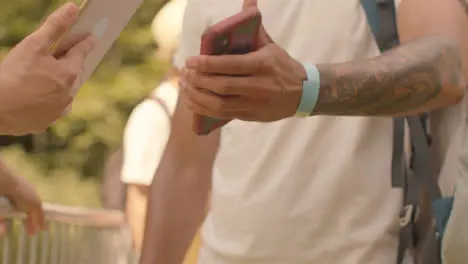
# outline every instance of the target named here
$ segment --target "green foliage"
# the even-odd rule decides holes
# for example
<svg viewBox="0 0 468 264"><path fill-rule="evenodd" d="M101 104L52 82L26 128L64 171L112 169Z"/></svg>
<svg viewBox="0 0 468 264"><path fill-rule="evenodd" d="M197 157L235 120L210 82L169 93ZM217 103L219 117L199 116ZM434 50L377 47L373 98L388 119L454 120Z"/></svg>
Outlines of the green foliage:
<svg viewBox="0 0 468 264"><path fill-rule="evenodd" d="M32 184L36 187L42 199L46 202L58 203L70 206L82 206L94 208L99 207L100 204L98 190L95 180L91 179L83 180L78 170L68 169L67 168L57 169L46 177L41 172L41 165L40 160L35 159L26 154L19 147L12 147L1 151L2 159L13 168L15 168L15 172L24 177Z"/></svg>
<svg viewBox="0 0 468 264"><path fill-rule="evenodd" d="M147 63L139 66L122 66L118 72L108 73L114 78L107 78L99 81L91 80L81 90L73 106L73 110L69 115L58 122L44 135L40 138L42 146L35 155L43 164L44 171L68 168L80 171L83 177L98 177L101 173L106 158L121 142L123 128L132 108L154 88L165 69L164 65Z"/></svg>
<svg viewBox="0 0 468 264"><path fill-rule="evenodd" d="M81 90L73 106L73 110L69 115L58 122L44 134L36 137L37 151L29 156L20 153L16 150L6 154L15 165L22 164L30 164L29 174L33 171L36 176L27 177L33 179L39 179L46 176L62 177L77 178L91 178L95 181L99 179L107 156L120 145L123 127L133 107L140 101L155 87L162 77L168 65L157 61L153 56L156 47L150 32L150 24L155 14L167 0L145 0L140 8L107 55L92 77ZM26 0L14 1L0 0L3 7L0 11L0 52L5 52L21 40L38 26L48 14L65 1L55 0ZM48 200L56 201L65 199L56 197ZM86 205L91 205L95 202L85 202Z"/></svg>

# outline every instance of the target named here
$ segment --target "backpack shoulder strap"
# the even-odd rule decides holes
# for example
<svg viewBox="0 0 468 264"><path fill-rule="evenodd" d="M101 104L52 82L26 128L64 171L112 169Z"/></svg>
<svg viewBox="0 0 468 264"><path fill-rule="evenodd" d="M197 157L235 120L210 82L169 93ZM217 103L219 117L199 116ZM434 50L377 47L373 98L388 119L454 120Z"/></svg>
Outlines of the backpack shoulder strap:
<svg viewBox="0 0 468 264"><path fill-rule="evenodd" d="M365 13L374 38L381 52L384 52L399 44L399 39L396 21L396 12L394 2L394 0L360 0ZM393 136L392 177L392 186L404 188L405 184L404 143L404 118L400 117L393 120Z"/></svg>
<svg viewBox="0 0 468 264"><path fill-rule="evenodd" d="M162 99L156 95L152 94L147 98L147 99L151 100L159 104L163 109L165 113L165 114L169 120L173 119L170 117L172 116L168 106L167 107L167 103Z"/></svg>
<svg viewBox="0 0 468 264"><path fill-rule="evenodd" d="M414 173L410 176L405 163L404 154L404 130L405 118L399 117L393 119L393 145L392 168L392 187L403 187L403 206L400 215L400 234L398 251L397 256L397 264L403 263L406 253L409 248L413 247L416 242L414 236L416 232L416 214L421 204L421 186L424 185L429 193L430 201L440 196L440 191L438 185L437 177L434 175L434 171L430 171L430 161L427 135L424 130L424 123L423 118L417 116L413 117L407 117L410 129L411 140L413 149L412 159L414 162ZM361 4L364 10L376 42L381 52L385 52L399 44L399 39L396 18L396 9L394 0L361 0ZM437 249L430 251L424 249L425 245L423 245L423 249L419 258L424 259L428 256L431 261L426 263L440 263L440 259L437 254ZM430 232L424 232L423 244L428 244L425 242L436 242L426 234L434 234Z"/></svg>
<svg viewBox="0 0 468 264"><path fill-rule="evenodd" d="M361 0L361 4L365 12L374 37L381 52L383 52L392 48L399 44L399 39L396 18L396 13L394 0Z"/></svg>

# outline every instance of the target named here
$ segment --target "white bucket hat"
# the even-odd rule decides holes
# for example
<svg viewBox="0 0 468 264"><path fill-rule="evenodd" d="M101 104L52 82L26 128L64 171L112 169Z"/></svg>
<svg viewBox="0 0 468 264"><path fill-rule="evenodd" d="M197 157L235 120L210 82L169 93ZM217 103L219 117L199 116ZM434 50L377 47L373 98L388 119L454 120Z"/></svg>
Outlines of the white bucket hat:
<svg viewBox="0 0 468 264"><path fill-rule="evenodd" d="M178 47L179 39L180 34L182 29L183 17L187 0L172 0L162 7L153 20L151 28L152 34L154 39L158 46L157 57L163 60L171 60L176 51Z"/></svg>

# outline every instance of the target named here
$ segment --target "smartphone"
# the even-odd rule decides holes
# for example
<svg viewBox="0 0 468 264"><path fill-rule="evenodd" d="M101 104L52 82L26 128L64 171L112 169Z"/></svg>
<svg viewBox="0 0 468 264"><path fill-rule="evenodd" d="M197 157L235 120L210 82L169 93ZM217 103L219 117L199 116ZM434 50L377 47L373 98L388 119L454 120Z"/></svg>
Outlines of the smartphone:
<svg viewBox="0 0 468 264"><path fill-rule="evenodd" d="M78 90L84 81L88 79L94 71L132 17L143 2L143 0L84 0L80 6L80 11L76 22L62 36L58 38L50 48L50 52L56 57L60 57L68 50L79 41L86 37L87 35L92 34L97 38L97 42L93 50L85 60L84 72L80 79L81 82L75 85L74 91Z"/></svg>
<svg viewBox="0 0 468 264"><path fill-rule="evenodd" d="M262 18L258 8L252 7L217 23L207 29L202 36L200 54L207 55L240 54L248 53L258 49L258 36ZM232 120L222 120L210 117L194 114L193 131L199 135L206 135L230 122Z"/></svg>

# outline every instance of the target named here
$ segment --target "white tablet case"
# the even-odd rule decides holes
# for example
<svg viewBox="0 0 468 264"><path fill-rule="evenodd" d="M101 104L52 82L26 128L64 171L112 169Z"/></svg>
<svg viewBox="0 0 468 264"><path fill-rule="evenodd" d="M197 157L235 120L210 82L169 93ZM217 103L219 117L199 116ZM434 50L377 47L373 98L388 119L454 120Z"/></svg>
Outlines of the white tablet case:
<svg viewBox="0 0 468 264"><path fill-rule="evenodd" d="M60 54L78 40L91 33L97 37L97 43L93 50L88 56L85 61L84 72L79 81L75 84L74 93L76 93L81 86L91 75L132 17L140 5L142 4L143 0L85 0L81 7L81 11L76 23L70 29L57 43L54 49L54 54Z"/></svg>

